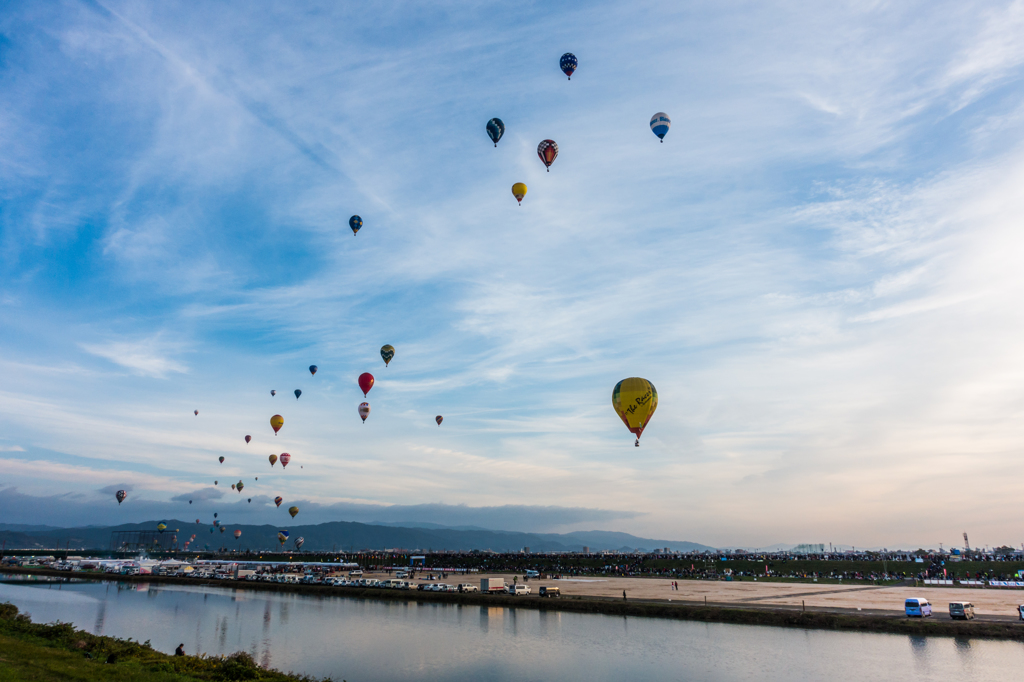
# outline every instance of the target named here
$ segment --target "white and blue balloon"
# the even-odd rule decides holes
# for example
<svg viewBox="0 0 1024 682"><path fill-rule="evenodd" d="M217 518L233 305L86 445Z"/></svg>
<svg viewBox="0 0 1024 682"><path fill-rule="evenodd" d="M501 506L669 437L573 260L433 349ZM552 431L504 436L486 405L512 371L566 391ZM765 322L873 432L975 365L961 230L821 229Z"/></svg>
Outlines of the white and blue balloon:
<svg viewBox="0 0 1024 682"><path fill-rule="evenodd" d="M669 130L671 125L671 121L668 115L663 112L660 112L653 115L650 122L650 126L653 132L662 142Z"/></svg>

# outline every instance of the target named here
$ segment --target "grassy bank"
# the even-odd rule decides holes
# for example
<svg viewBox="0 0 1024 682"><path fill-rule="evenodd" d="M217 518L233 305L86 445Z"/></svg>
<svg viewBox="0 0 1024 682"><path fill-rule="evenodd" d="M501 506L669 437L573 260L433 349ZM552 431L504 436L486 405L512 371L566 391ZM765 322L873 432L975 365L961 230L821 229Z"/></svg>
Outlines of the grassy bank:
<svg viewBox="0 0 1024 682"><path fill-rule="evenodd" d="M0 681L17 680L39 681L64 680L127 682L138 680L165 682L248 680L265 680L269 682L303 681L312 682L311 678L260 668L247 653L242 652L223 658L193 656L173 657L155 650L145 643L93 635L68 624L34 624L12 604L0 604Z"/></svg>
<svg viewBox="0 0 1024 682"><path fill-rule="evenodd" d="M74 579L162 584L206 585L224 588L254 591L288 592L312 595L367 599L377 601L411 601L425 603L447 603L465 606L500 607L619 616L630 616L738 624L886 633L927 636L1005 639L1024 642L1024 625L1016 622L992 622L913 619L897 616L795 610L791 608L768 605L701 604L657 601L622 601L615 599L572 595L554 599L473 593L449 593L358 588L337 588L328 586L223 580L205 581L188 578L149 576L108 576L101 574L75 573ZM16 572L67 578L68 574L55 571L22 569Z"/></svg>

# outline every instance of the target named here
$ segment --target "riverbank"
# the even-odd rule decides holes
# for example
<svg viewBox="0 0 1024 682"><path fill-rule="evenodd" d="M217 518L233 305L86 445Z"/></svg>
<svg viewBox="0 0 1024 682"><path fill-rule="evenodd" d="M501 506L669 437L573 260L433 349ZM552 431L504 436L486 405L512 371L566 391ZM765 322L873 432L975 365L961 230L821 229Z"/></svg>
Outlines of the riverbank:
<svg viewBox="0 0 1024 682"><path fill-rule="evenodd" d="M35 624L12 604L0 604L0 680L68 680L126 682L141 680L160 682L173 682L245 680L265 680L269 682L313 682L314 678L268 670L258 666L248 654L240 652L228 657L171 656L152 649L147 643L93 635L70 624Z"/></svg>
<svg viewBox="0 0 1024 682"><path fill-rule="evenodd" d="M103 574L78 573L72 574L44 569L10 569L7 573L51 578L135 583L201 585L219 588L338 596L388 602L404 601L453 603L468 606L498 607L593 614L813 629L840 630L916 635L1000 639L1024 642L1024 624L1009 619L997 621L958 621L934 619L909 619L896 612L883 613L829 608L808 608L804 605L786 605L759 603L696 603L679 600L627 599L569 594L553 599L497 594L424 592L369 588L342 588L319 585L288 584L229 580L211 580L158 576L114 576Z"/></svg>

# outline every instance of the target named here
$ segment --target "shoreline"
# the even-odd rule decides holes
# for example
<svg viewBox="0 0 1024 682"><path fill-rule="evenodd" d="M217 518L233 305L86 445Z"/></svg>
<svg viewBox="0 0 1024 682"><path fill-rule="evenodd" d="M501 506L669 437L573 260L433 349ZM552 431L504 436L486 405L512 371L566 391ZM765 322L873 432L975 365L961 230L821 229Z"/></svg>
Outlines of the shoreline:
<svg viewBox="0 0 1024 682"><path fill-rule="evenodd" d="M219 587L238 590L282 592L386 601L412 601L426 603L448 603L466 606L496 607L615 616L625 616L733 624L926 636L998 639L1024 642L1024 623L1011 620L958 621L933 619L910 619L902 615L852 612L834 609L808 608L768 604L755 605L712 602L705 604L691 602L633 599L625 601L606 597L567 595L556 598L499 594L424 592L416 590L397 590L256 582L240 580L210 580L164 576L127 576L108 574L70 573L48 569L31 569L17 567L3 569L2 573L79 580Z"/></svg>

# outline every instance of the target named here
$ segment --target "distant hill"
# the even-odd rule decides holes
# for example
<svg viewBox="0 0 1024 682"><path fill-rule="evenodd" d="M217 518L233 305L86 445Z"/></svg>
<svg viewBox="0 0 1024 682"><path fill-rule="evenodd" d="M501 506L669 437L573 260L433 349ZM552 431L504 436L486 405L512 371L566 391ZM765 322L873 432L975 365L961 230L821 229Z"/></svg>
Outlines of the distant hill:
<svg viewBox="0 0 1024 682"><path fill-rule="evenodd" d="M647 539L624 533L604 531L580 531L566 534L530 533L476 529L405 527L347 522L332 522L313 525L229 525L227 533L209 533L209 525L178 520L165 521L171 533L176 529L181 544L193 533L197 536L191 547L201 550L207 541L212 549L223 546L245 550L269 550L278 548L277 532L286 527L293 538L305 537L304 551L354 551L362 549L449 550L461 551L486 550L509 552L529 547L531 551L582 551L586 546L592 551L630 549L652 550L666 547L674 551L700 551L711 548L697 543ZM0 539L10 549L48 549L101 550L109 548L112 531L156 530L157 520L143 523L114 526L61 529L47 528L36 530L18 529L0 530ZM242 531L241 539L236 542L229 532L237 529Z"/></svg>

